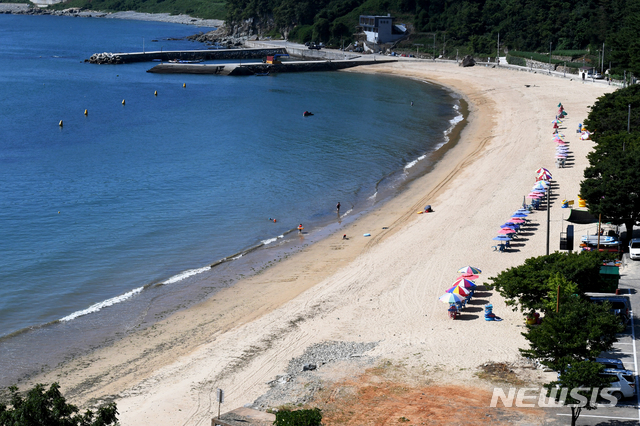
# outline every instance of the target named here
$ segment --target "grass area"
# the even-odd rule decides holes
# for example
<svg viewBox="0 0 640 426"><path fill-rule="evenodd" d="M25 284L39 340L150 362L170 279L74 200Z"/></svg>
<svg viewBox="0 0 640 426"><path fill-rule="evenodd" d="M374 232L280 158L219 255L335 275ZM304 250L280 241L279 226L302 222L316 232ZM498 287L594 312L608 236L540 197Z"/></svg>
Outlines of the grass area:
<svg viewBox="0 0 640 426"><path fill-rule="evenodd" d="M203 0L71 0L50 6L50 8L59 10L74 7L90 10L95 10L112 12L119 11L134 11L146 13L169 13L173 15L185 14L195 17L206 19L224 19L226 11L226 4L224 0L215 0L211 1Z"/></svg>

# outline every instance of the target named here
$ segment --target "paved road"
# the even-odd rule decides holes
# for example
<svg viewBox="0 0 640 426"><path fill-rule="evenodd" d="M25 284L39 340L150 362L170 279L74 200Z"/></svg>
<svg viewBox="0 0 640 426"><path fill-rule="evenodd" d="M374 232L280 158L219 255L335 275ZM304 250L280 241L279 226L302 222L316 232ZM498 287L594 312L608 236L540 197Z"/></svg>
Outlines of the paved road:
<svg viewBox="0 0 640 426"><path fill-rule="evenodd" d="M615 407L610 408L604 407L593 410L583 410L576 424L592 426L598 425L617 426L632 426L640 425L640 391L637 396L631 399L624 399ZM620 336L612 351L602 355L608 358L620 359L628 370L636 371L636 389L639 389L638 376L639 369L638 362L638 352L640 345L638 338L640 334L640 318L634 314L628 327ZM621 278L619 288L627 291L634 312L640 312L640 261L633 261L628 258L628 254L625 254L621 271ZM571 420L569 407L560 409L549 409L549 414L547 424L570 424Z"/></svg>

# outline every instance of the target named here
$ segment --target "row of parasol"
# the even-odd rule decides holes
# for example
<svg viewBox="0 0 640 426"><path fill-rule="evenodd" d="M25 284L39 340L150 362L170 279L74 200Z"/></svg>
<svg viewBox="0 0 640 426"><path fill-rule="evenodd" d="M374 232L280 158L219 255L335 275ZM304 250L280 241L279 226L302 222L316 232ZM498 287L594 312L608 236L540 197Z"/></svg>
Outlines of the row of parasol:
<svg viewBox="0 0 640 426"><path fill-rule="evenodd" d="M456 271L461 274L449 289L447 289L445 294L440 297L439 300L450 305L449 310L449 315L451 318L455 318L460 315L460 311L472 297L476 287L477 286L473 280L477 279L482 270L471 266L466 266Z"/></svg>

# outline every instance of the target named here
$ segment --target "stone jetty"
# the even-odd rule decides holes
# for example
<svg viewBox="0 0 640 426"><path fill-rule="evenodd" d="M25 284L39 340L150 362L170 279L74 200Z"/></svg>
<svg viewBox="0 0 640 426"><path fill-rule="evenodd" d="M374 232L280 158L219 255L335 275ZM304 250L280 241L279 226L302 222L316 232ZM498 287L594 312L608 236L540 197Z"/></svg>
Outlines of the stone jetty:
<svg viewBox="0 0 640 426"><path fill-rule="evenodd" d="M201 61L210 60L225 60L236 59L240 60L261 59L277 54L286 54L285 48L251 48L249 49L227 49L205 50L171 51L157 51L125 53L97 53L92 55L87 61L95 64L121 64L137 62L165 61L176 60Z"/></svg>

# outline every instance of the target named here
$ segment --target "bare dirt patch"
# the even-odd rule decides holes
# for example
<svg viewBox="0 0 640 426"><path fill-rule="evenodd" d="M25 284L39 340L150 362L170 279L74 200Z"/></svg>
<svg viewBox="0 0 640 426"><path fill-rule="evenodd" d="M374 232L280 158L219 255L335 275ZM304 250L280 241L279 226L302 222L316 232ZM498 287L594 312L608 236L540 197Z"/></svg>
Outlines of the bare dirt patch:
<svg viewBox="0 0 640 426"><path fill-rule="evenodd" d="M501 408L490 408L492 392L481 388L459 385L401 383L379 374L379 368L368 369L365 374L359 377L328 384L316 393L315 398L309 405L320 408L323 413L323 424L351 426L412 425L530 425L543 424L545 414L539 409Z"/></svg>

